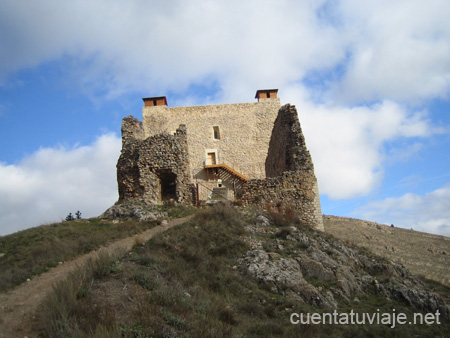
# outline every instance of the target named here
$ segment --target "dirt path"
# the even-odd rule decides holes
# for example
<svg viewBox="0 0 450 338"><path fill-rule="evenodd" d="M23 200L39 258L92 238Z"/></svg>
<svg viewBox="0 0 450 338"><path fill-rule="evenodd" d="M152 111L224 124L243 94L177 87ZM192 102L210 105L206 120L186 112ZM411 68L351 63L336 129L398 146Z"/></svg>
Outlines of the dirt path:
<svg viewBox="0 0 450 338"><path fill-rule="evenodd" d="M187 221L193 217L191 216L173 220L166 225L161 225L134 236L119 240L107 246L74 259L58 266L41 275L33 277L31 281L23 284L7 292L0 294L0 338L19 337L27 337L28 325L32 320L38 306L44 298L52 289L52 285L57 282L66 279L70 272L87 263L90 258L95 258L98 253L102 251L111 254L122 251L130 251L137 241L142 242L146 242L157 234Z"/></svg>

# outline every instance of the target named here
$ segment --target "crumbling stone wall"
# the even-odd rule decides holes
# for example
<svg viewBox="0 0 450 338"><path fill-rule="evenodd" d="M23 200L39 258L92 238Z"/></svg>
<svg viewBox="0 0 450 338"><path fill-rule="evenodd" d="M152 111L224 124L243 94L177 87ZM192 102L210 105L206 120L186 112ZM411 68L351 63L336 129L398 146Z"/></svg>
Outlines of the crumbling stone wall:
<svg viewBox="0 0 450 338"><path fill-rule="evenodd" d="M279 176L286 171L306 171L314 174L314 170L312 160L309 151L307 150L305 140L303 135L295 106L287 104L280 109L273 126L267 157L265 161L265 167L266 177L274 177Z"/></svg>
<svg viewBox="0 0 450 338"><path fill-rule="evenodd" d="M141 122L131 116L124 119L122 126L122 152L117 165L117 170L119 189L119 202L136 200L156 204L170 198L185 204L193 203L195 194L193 183L199 182L200 200L204 200L217 182L206 175L204 164L205 155L215 151L217 163L225 163L250 178L253 170L259 171L255 178L245 183L241 182L236 183L236 177L232 175L228 178L222 173L223 184L231 193L236 189L241 193L244 204L259 204L265 206L271 206L280 210L292 208L302 220L323 230L323 224L318 187L310 154L307 149L295 106L287 104L279 109L279 98L270 98L254 103L191 107L146 106L143 111L144 121ZM175 122L185 122L189 125L179 124L176 130ZM213 133L218 126L220 138ZM223 157L228 161L222 162Z"/></svg>
<svg viewBox="0 0 450 338"><path fill-rule="evenodd" d="M307 149L295 106L287 104L281 108L275 121L269 145L268 153L265 164L267 179L251 180L244 185L242 200L245 204L258 204L275 208L282 210L289 207L294 209L301 220L314 226L318 229L323 230L323 224L317 180L314 173L314 168L309 151Z"/></svg>
<svg viewBox="0 0 450 338"><path fill-rule="evenodd" d="M142 123L130 115L122 120L122 151L117 164L117 172L119 192L119 202L134 200L143 200L150 203L159 204L165 199L173 199L181 203L188 204L193 204L193 192L189 172L189 156L186 127L180 124L174 135L164 133L145 138Z"/></svg>

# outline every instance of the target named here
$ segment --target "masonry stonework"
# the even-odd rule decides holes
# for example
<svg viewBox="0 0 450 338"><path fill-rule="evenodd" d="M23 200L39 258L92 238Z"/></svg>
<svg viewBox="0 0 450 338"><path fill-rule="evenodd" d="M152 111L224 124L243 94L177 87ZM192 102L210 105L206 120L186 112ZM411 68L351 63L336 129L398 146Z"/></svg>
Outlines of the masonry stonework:
<svg viewBox="0 0 450 338"><path fill-rule="evenodd" d="M243 185L243 194L242 199L245 204L259 204L283 210L287 208L292 208L303 222L314 225L318 230L324 230L317 181L315 176L313 163L303 135L295 106L287 104L280 109L273 128L265 165L267 179L252 180Z"/></svg>
<svg viewBox="0 0 450 338"><path fill-rule="evenodd" d="M151 203L158 204L162 201L172 199L185 204L193 204L193 192L191 180L189 173L189 160L186 130L185 125L180 125L174 135L163 133L146 138L143 137L142 123L130 116L123 119L122 127L123 142L122 151L117 164L117 171L119 194L119 203L128 200L144 200Z"/></svg>
<svg viewBox="0 0 450 338"><path fill-rule="evenodd" d="M258 102L248 103L196 106L190 107L167 107L166 97L144 98L143 123L131 116L124 118L122 125L122 152L117 165L117 173L119 189L119 203L142 200L154 204L161 204L164 200L171 199L184 204L191 204L196 200L196 185L200 200L207 200L213 188L218 186L219 179L229 199L235 199L238 193L244 204L262 204L285 205L295 209L302 220L323 229L323 225L317 181L314 174L314 167L303 136L295 107L290 105L281 106L275 90L257 91Z"/></svg>
<svg viewBox="0 0 450 338"><path fill-rule="evenodd" d="M190 161L190 172L192 179L200 183L200 199L206 199L212 188L216 186L214 180L209 180L205 168L205 161L214 161L218 164L224 164L232 168L247 178L265 178L265 160L270 139L271 131L280 106L280 101L278 98L260 99L259 102L251 103L227 104L184 107L150 106L143 106L143 124L145 137L156 135L163 132L172 133L181 123L187 126ZM231 177L222 170L224 184L230 191L230 196L234 196L234 192L239 189L242 182ZM218 128L220 134L219 138L215 138L214 127ZM208 154L214 154L214 160Z"/></svg>

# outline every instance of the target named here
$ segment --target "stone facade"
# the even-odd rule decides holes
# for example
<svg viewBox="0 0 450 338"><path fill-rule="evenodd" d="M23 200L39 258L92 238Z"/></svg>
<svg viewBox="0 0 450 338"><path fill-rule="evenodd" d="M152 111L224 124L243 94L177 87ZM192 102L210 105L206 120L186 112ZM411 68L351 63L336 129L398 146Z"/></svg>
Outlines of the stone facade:
<svg viewBox="0 0 450 338"><path fill-rule="evenodd" d="M273 125L280 107L280 101L277 97L268 99L261 99L257 102L247 103L212 105L184 107L150 106L143 106L143 123L145 138L165 132L170 134L181 124L185 124L188 132L188 136L190 164L190 174L194 182L199 182L200 199L205 200L210 193L212 188L216 186L216 182L209 177L205 167L205 161L211 161L207 154L214 154L215 162L227 165L249 179L265 177L265 161ZM229 175L224 170L217 170L219 175L223 175L224 186L229 189L230 197L234 197L234 191L238 189L242 182ZM215 136L215 127L218 132Z"/></svg>
<svg viewBox="0 0 450 338"><path fill-rule="evenodd" d="M318 188L311 157L306 147L295 106L287 105L281 107L280 101L276 96L277 90L257 91L258 102L187 107L167 107L166 97L144 99L143 123L132 117L124 118L122 126L122 153L117 164L119 189L119 203L134 200L143 200L157 205L168 198L186 204L195 202L196 193L194 186L198 185L199 200L206 200L220 177L224 188L228 189L228 198L234 199L237 192L241 193L244 204L260 204L291 207L299 214L301 219L323 230L323 225Z"/></svg>

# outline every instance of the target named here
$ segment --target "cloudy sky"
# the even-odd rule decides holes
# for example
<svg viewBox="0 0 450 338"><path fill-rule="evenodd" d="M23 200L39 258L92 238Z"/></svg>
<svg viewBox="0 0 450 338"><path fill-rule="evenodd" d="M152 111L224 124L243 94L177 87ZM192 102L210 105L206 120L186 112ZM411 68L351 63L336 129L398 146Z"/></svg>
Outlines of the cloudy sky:
<svg viewBox="0 0 450 338"><path fill-rule="evenodd" d="M256 89L277 88L282 102L296 105L319 181L323 213L360 218L450 236L450 2L446 0L366 0L303 0L219 0L161 1L141 0L51 1L1 0L0 5L0 236L29 227L61 220L70 212L81 211L84 217L97 216L118 199L114 167L120 152L120 127L122 118L131 114L141 119L142 97L167 95L169 106L245 102L253 102Z"/></svg>

